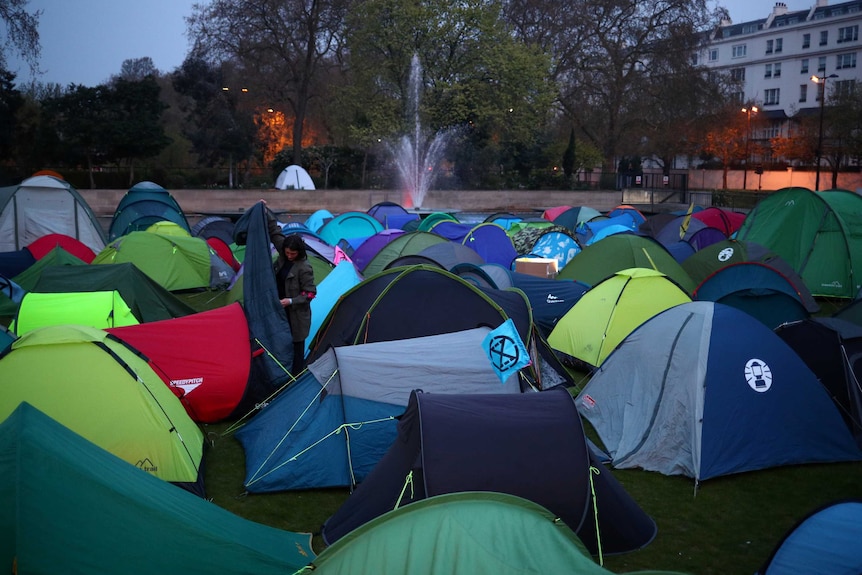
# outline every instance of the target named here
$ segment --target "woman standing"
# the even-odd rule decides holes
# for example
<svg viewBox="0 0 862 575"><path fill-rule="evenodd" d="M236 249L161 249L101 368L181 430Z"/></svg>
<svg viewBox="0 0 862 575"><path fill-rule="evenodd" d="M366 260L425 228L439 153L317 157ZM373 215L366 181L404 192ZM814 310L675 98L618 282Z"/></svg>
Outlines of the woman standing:
<svg viewBox="0 0 862 575"><path fill-rule="evenodd" d="M293 364L290 372L295 377L305 369L304 353L305 341L309 334L311 323L311 312L310 303L316 294L313 269L307 260L306 246L299 235L294 234L284 238L275 267L276 278L280 302L287 315L293 339Z"/></svg>

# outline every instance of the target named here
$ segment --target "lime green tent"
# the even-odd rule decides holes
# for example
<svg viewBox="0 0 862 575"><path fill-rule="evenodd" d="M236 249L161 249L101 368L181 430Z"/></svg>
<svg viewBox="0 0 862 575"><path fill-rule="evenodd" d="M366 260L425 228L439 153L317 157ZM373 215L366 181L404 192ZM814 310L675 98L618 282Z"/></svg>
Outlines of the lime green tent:
<svg viewBox="0 0 862 575"><path fill-rule="evenodd" d="M737 234L739 240L755 242L772 250L788 263L802 278L812 295L826 297L854 298L862 286L862 196L846 190L815 192L805 188L786 188L777 191L760 201L743 222Z"/></svg>
<svg viewBox="0 0 862 575"><path fill-rule="evenodd" d="M551 332L547 340L552 348L594 367L598 367L626 336L647 320L670 307L692 301L685 290L662 273L651 269L632 268L620 271L587 291L558 322Z"/></svg>
<svg viewBox="0 0 862 575"><path fill-rule="evenodd" d="M133 325L140 323L117 290L109 291L45 293L32 292L26 293L20 304L15 318L9 328L19 336L35 329L48 326L66 324L84 325L100 329Z"/></svg>
<svg viewBox="0 0 862 575"><path fill-rule="evenodd" d="M14 342L0 357L0 420L5 419L22 402L26 401L92 442L132 464L166 481L177 483L202 494L201 462L203 451L203 434L187 414L179 400L153 370L143 356L105 331L85 326L62 325L46 327L26 333Z"/></svg>
<svg viewBox="0 0 862 575"><path fill-rule="evenodd" d="M131 262L147 275L169 291L203 288L225 288L235 276L233 271L202 238L167 235L142 231L133 231L110 242L97 256L91 264L107 264Z"/></svg>
<svg viewBox="0 0 862 575"><path fill-rule="evenodd" d="M87 266L85 262L58 246L54 248L43 257L22 272L10 279L26 291L30 291L34 289L44 271L49 268L61 266ZM0 316L13 318L19 304L4 294L0 294Z"/></svg>
<svg viewBox="0 0 862 575"><path fill-rule="evenodd" d="M314 558L310 535L288 532L248 521L200 498L141 472L68 429L27 403L22 403L0 426L0 563L7 573L85 575L132 575L181 573L185 575L263 575L290 574Z"/></svg>
<svg viewBox="0 0 862 575"><path fill-rule="evenodd" d="M490 492L461 492L432 497L402 507L371 520L324 550L311 564L308 570L316 575L379 574L408 573L412 575L521 575L529 573L593 575L608 575L612 573L596 563L573 531L545 508L525 499L512 495ZM660 572L640 571L641 575Z"/></svg>

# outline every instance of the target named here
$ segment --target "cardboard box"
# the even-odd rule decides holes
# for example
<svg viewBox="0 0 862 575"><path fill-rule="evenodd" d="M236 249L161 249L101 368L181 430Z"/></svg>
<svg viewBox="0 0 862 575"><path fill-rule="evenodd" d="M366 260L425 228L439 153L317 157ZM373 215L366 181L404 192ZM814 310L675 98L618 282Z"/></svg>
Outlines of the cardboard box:
<svg viewBox="0 0 862 575"><path fill-rule="evenodd" d="M543 278L550 279L556 278L558 271L556 258L517 258L515 261L515 271Z"/></svg>

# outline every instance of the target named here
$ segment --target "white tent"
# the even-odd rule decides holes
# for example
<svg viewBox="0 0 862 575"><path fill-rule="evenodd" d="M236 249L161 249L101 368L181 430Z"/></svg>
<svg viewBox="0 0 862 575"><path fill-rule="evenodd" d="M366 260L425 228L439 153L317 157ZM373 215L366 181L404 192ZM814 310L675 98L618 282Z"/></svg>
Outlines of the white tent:
<svg viewBox="0 0 862 575"><path fill-rule="evenodd" d="M51 176L39 175L25 180L18 185L0 189L0 253L22 249L37 239L47 234L58 233L76 238L92 250L97 253L105 247L104 233L93 212L77 191L69 183Z"/></svg>
<svg viewBox="0 0 862 575"><path fill-rule="evenodd" d="M289 165L280 173L276 180L275 188L282 190L292 189L297 190L314 190L315 188L313 181L307 171L299 165Z"/></svg>

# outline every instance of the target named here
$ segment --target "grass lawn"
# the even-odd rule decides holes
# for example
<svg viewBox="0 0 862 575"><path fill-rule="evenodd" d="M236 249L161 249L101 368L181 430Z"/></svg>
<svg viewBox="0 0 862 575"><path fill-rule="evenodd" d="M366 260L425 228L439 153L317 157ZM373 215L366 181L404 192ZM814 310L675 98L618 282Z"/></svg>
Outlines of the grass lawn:
<svg viewBox="0 0 862 575"><path fill-rule="evenodd" d="M658 533L655 540L642 550L604 558L604 566L616 574L647 569L673 570L696 575L752 574L760 567L786 532L803 516L823 504L848 497L862 497L862 463L837 463L784 467L717 478L702 483L695 492L694 480L638 470L616 470L612 471L628 492L657 523ZM289 531L314 533L314 548L319 553L324 546L318 534L322 523L340 507L349 494L347 489L327 489L264 494L243 494L244 456L241 446L233 436L220 436L227 424L204 426L212 441L206 456L206 494L218 505L244 518Z"/></svg>

